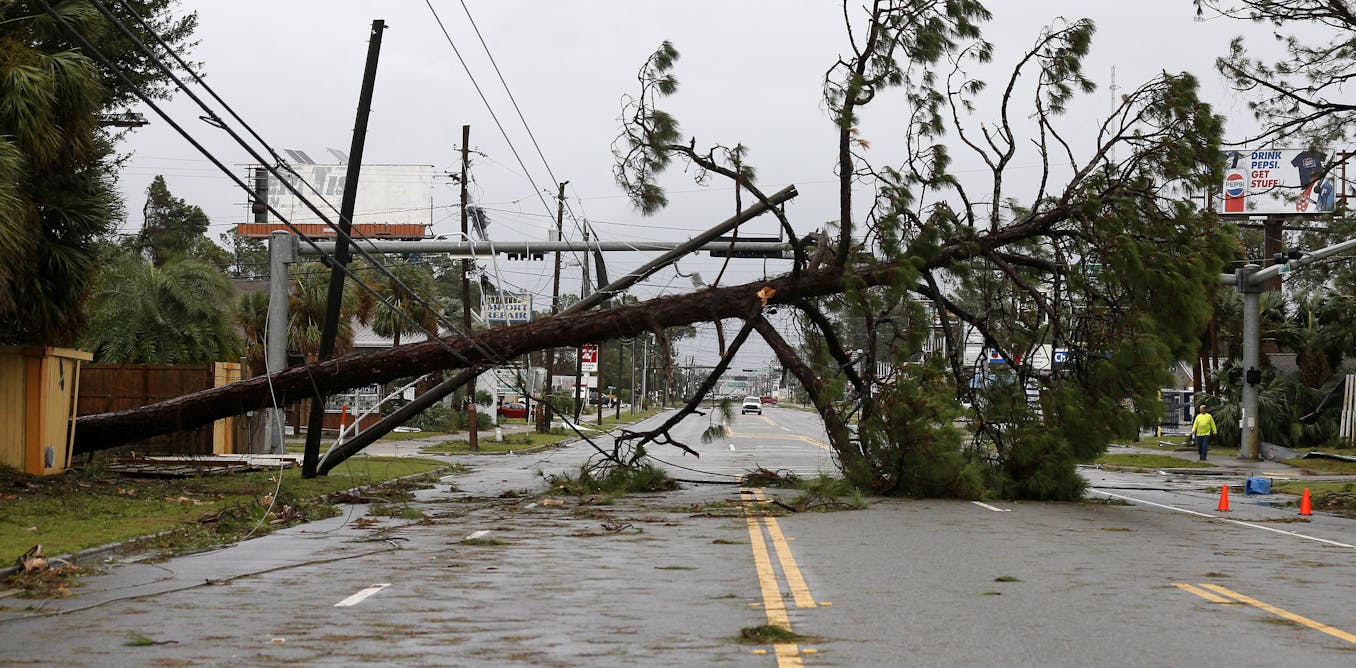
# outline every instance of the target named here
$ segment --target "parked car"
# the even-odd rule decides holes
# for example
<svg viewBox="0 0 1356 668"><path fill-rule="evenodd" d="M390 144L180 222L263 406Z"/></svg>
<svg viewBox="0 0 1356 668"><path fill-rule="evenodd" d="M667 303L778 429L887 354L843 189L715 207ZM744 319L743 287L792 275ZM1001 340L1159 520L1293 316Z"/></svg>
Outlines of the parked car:
<svg viewBox="0 0 1356 668"><path fill-rule="evenodd" d="M760 397L754 396L749 396L744 398L741 407L741 414L746 414L752 412L761 415L762 413L762 403Z"/></svg>
<svg viewBox="0 0 1356 668"><path fill-rule="evenodd" d="M527 409L525 404L519 403L506 403L500 405L498 411L499 418L510 419L527 419Z"/></svg>
<svg viewBox="0 0 1356 668"><path fill-rule="evenodd" d="M778 403L777 397L773 396L762 396L760 399L762 404L772 404L774 405Z"/></svg>

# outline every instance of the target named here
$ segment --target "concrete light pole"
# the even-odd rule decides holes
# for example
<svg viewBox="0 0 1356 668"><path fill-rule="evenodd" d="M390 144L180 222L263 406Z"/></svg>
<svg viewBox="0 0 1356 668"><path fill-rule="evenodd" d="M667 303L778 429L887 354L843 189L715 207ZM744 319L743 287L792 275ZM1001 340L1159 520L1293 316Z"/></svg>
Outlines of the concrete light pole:
<svg viewBox="0 0 1356 668"><path fill-rule="evenodd" d="M298 238L286 231L274 231L269 238L270 280L265 342L266 346L266 371L270 376L286 369L288 343L287 338L288 302L288 264L297 262ZM265 438L267 453L281 455L285 453L284 442L285 421L284 408L275 406L266 409Z"/></svg>
<svg viewBox="0 0 1356 668"><path fill-rule="evenodd" d="M1256 264L1249 264L1235 271L1236 288L1243 296L1243 339L1242 364L1244 372L1244 381L1242 389L1241 435L1239 459L1259 459L1259 438L1257 414L1260 379L1260 295L1263 290L1262 282L1253 280L1260 267Z"/></svg>
<svg viewBox="0 0 1356 668"><path fill-rule="evenodd" d="M1239 269L1233 274L1224 274L1220 276L1222 282L1234 286L1243 297L1243 353L1244 383L1242 391L1240 459L1260 459L1258 394L1261 379L1260 366L1260 296L1268 280L1318 262L1326 258L1356 250L1356 239L1351 239L1298 257L1285 264L1276 264L1263 268L1256 264L1249 264Z"/></svg>

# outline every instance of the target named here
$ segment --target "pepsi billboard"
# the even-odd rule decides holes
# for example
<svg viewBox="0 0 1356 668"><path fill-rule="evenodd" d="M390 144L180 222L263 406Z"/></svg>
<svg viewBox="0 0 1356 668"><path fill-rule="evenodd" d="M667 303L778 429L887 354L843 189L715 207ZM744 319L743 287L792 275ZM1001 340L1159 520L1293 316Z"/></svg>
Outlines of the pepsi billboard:
<svg viewBox="0 0 1356 668"><path fill-rule="evenodd" d="M1225 151L1225 169L1221 195L1216 204L1216 211L1223 214L1319 214L1333 211L1337 190L1335 168L1341 159L1338 154L1324 149L1267 149Z"/></svg>

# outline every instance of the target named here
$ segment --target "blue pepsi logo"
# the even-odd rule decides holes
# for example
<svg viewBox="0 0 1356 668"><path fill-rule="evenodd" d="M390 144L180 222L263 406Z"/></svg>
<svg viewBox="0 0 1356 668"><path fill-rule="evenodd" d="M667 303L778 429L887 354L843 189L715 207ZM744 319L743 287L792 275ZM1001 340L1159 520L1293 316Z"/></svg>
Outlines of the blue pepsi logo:
<svg viewBox="0 0 1356 668"><path fill-rule="evenodd" d="M1245 185L1245 178L1243 174L1235 172L1230 174L1226 177L1224 187L1226 196L1233 197L1238 197L1244 195Z"/></svg>

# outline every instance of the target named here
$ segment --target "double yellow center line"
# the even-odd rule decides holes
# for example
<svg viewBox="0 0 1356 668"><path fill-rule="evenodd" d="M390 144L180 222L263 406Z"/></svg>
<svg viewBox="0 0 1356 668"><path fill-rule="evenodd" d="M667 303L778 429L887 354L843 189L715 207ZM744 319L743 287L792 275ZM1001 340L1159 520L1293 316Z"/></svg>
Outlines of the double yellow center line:
<svg viewBox="0 0 1356 668"><path fill-rule="evenodd" d="M755 514L752 501L762 502L767 500L762 489L741 489L740 493L745 497L744 512L768 625L783 627L788 632L792 630L785 598L766 543L771 544L792 599L798 608L811 608L818 607L791 552L788 542L775 517L761 517ZM778 642L773 645L779 668L788 668L802 665L801 656L802 652L794 642ZM763 533L766 527L766 541Z"/></svg>
<svg viewBox="0 0 1356 668"><path fill-rule="evenodd" d="M1356 645L1356 635L1279 608L1215 584L1203 583L1196 585L1174 582L1174 586L1217 604L1232 604L1243 603L1260 609L1306 627L1328 634Z"/></svg>
<svg viewBox="0 0 1356 668"><path fill-rule="evenodd" d="M736 433L730 426L726 425L725 430L728 437L771 439L790 440L797 440L809 443L825 450L831 450L830 446L820 441L810 437L802 435L790 433L772 433L766 432Z"/></svg>

